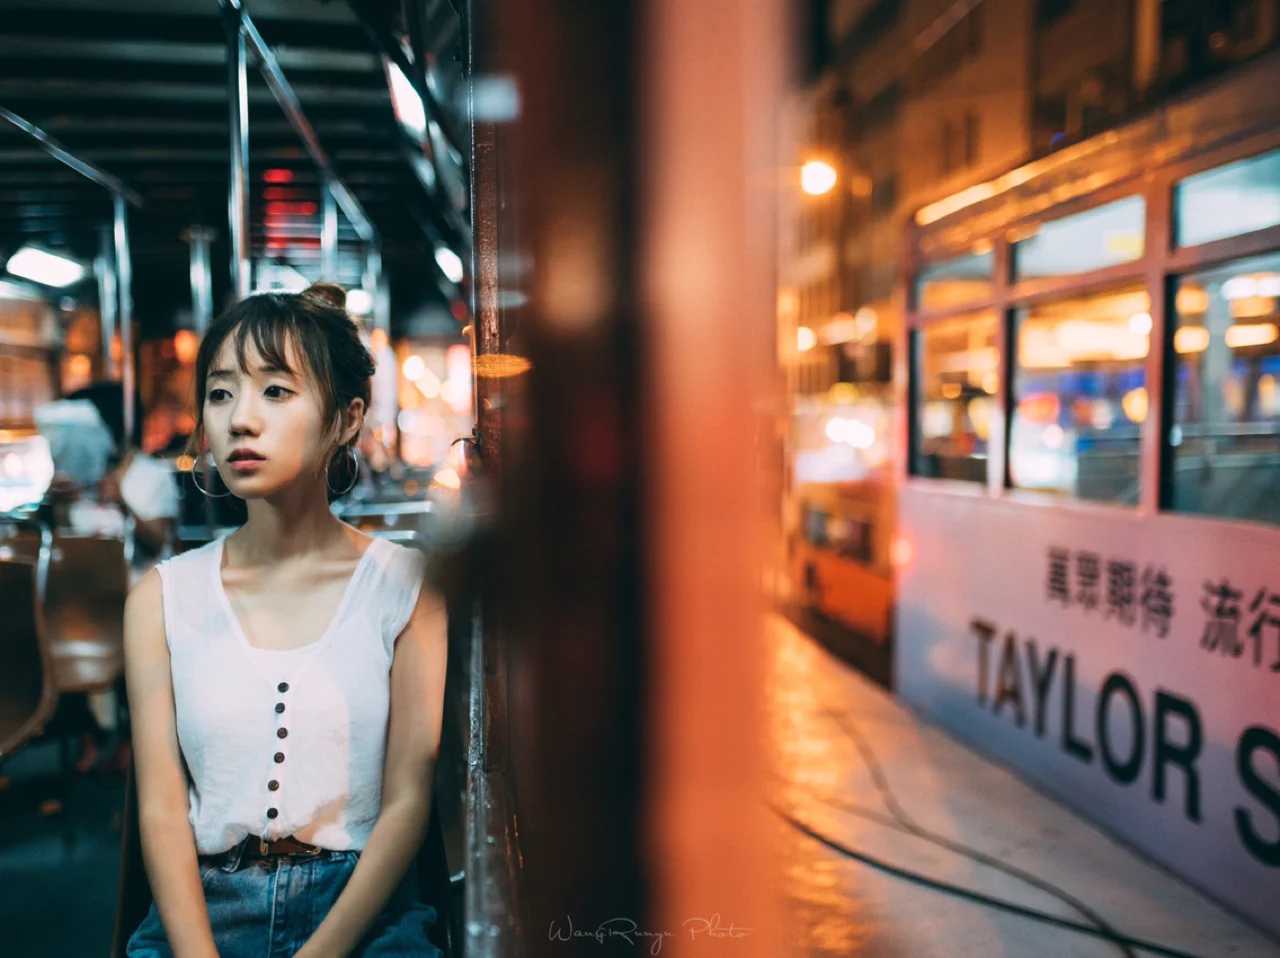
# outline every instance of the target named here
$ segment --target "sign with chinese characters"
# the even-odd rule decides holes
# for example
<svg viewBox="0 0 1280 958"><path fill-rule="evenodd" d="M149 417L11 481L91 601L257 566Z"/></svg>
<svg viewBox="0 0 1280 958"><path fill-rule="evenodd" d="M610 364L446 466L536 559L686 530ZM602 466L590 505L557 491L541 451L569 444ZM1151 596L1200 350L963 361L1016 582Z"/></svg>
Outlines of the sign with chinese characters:
<svg viewBox="0 0 1280 958"><path fill-rule="evenodd" d="M900 493L900 532L910 543L912 560L899 571L896 619L896 673L899 694L911 705L990 755L1001 759L1087 817L1098 821L1220 900L1280 934L1280 716L1280 529L1171 515L1144 518L1118 507L1055 508L962 495L911 483Z"/></svg>

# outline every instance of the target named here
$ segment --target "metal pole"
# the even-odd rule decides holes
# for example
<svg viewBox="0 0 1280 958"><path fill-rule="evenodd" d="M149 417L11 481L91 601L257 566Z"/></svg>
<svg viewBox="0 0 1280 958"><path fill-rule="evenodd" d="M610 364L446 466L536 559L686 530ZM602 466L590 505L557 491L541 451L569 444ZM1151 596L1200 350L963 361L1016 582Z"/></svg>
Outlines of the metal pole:
<svg viewBox="0 0 1280 958"><path fill-rule="evenodd" d="M381 267L381 260L379 256L379 266L377 278L377 284L374 295L373 314L375 325L390 334L391 330L390 313L390 296L387 278Z"/></svg>
<svg viewBox="0 0 1280 958"><path fill-rule="evenodd" d="M367 245L365 255L365 265L361 284L364 291L369 295L372 304L371 323L372 328L381 328L389 333L389 315L381 307L382 271L382 260L380 247L376 243Z"/></svg>
<svg viewBox="0 0 1280 958"><path fill-rule="evenodd" d="M229 106L230 177L228 195L228 214L230 231L232 284L236 297L242 299L249 295L251 287L249 251L248 169L249 165L248 140L248 114L246 48L243 26L244 15L239 3L224 1L224 20L227 36L228 98Z"/></svg>
<svg viewBox="0 0 1280 958"><path fill-rule="evenodd" d="M138 194L131 190L119 179L70 153L57 141L40 128L7 109L0 108L0 118L37 141L48 154L88 179L104 187L115 194L123 195L132 205L141 206L142 201Z"/></svg>
<svg viewBox="0 0 1280 958"><path fill-rule="evenodd" d="M221 0L225 10L234 10L242 43L247 42L254 53L263 77L289 122L299 136L312 159L329 182L328 188L360 238L367 243L376 239L376 231L361 205L339 180L330 160L313 128L303 112L299 100L284 74L274 53L257 30L250 16L242 10L241 0Z"/></svg>
<svg viewBox="0 0 1280 958"><path fill-rule="evenodd" d="M118 193L113 196L114 219L113 228L115 260L119 301L119 320L122 347L121 380L123 391L123 410L124 442L126 449L132 445L133 426L137 412L134 407L134 384L135 380L132 325L132 272L130 250L127 232L127 207L124 197Z"/></svg>
<svg viewBox="0 0 1280 958"><path fill-rule="evenodd" d="M337 282L338 209L332 181L326 180L323 186L323 215L321 239L321 279L330 282Z"/></svg>
<svg viewBox="0 0 1280 958"><path fill-rule="evenodd" d="M210 246L213 235L212 230L203 226L192 226L186 235L190 245L190 278L192 293L193 322L196 332L202 336L207 330L212 320L213 314L212 283Z"/></svg>
<svg viewBox="0 0 1280 958"><path fill-rule="evenodd" d="M112 239L112 231L103 226L100 237L100 250L94 262L94 267L98 288L103 378L111 379L115 377L114 361L111 352L112 341L117 327L117 288L113 262Z"/></svg>

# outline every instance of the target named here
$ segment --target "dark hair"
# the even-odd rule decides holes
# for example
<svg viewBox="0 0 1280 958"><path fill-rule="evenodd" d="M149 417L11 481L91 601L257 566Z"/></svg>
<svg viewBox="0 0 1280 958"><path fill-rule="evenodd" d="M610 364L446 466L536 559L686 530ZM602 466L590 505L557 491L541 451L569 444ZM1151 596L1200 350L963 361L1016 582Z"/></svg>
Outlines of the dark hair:
<svg viewBox="0 0 1280 958"><path fill-rule="evenodd" d="M98 381L67 394L63 398L69 400L87 399L92 402L111 435L116 447L115 456L124 456L126 445L136 448L141 447L143 411L140 392L135 388L134 395L134 414L131 435L126 443L124 424L124 391L121 383L114 381Z"/></svg>
<svg viewBox="0 0 1280 958"><path fill-rule="evenodd" d="M341 414L353 398L361 398L368 409L375 366L372 356L360 340L357 326L345 309L345 290L332 283L316 283L300 293L263 292L246 298L229 307L211 325L200 346L196 360L195 381L195 427L189 441L188 452L197 455L204 441L203 404L211 364L225 340L233 335L239 368L247 372L246 346L250 338L265 362L297 374L288 361L288 344L292 339L320 390L327 427L335 436L341 429ZM330 450L326 468L341 447L335 440Z"/></svg>

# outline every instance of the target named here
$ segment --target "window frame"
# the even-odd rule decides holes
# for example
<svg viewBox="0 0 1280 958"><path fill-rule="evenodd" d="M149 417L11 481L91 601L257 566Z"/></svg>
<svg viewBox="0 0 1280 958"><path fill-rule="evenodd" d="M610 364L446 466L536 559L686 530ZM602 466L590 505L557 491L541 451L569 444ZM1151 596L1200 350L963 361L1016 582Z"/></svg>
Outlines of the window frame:
<svg viewBox="0 0 1280 958"><path fill-rule="evenodd" d="M905 309L899 344L902 399L905 411L899 433L898 481L911 488L1096 514L1148 517L1170 514L1189 521L1271 529L1270 523L1172 510L1172 449L1170 445L1174 383L1173 369L1174 291L1180 276L1256 255L1280 252L1280 224L1192 246L1175 247L1174 198L1176 185L1186 177L1280 149L1280 130L1272 130L1124 177L1095 190L1045 208L1030 216L985 233L967 234L963 248L932 248L926 259L921 252L922 235L964 221L967 215L963 209L923 229L908 222L899 298ZM1140 490L1138 505L1094 501L1011 487L1008 466L1009 425L1012 417L1013 340L1017 309L1039 302L1102 291L1127 283L1142 283L1148 292L1152 325L1144 373L1150 408L1141 429L1139 474ZM913 355L920 331L936 322L985 309L997 314L998 382L996 413L991 426L986 485L917 475L912 457L917 427L918 366ZM1145 201L1144 251L1138 259L1073 275L1013 281L1013 243L1030 227L1100 206L1134 194ZM916 283L924 266L959 255L979 243L990 243L994 256L991 298L940 309L921 310L915 298Z"/></svg>

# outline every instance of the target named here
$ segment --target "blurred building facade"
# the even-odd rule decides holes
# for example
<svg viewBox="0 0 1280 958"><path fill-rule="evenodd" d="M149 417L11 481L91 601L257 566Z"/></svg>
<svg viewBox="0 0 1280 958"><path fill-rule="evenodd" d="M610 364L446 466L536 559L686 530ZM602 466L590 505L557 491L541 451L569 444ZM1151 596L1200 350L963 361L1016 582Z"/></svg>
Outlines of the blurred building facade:
<svg viewBox="0 0 1280 958"><path fill-rule="evenodd" d="M904 317L914 308L944 309L991 285L991 277L954 275L920 287L929 302L914 302L916 267L928 251L918 241L917 211L929 209L935 217L985 183L1100 137L1166 103L1193 97L1208 83L1275 49L1280 35L1280 4L1273 0L1172 0L816 0L809 72L787 103L784 137L794 165L781 193L779 235L778 354L787 385L789 432L782 522L789 532L788 575L790 596L883 645L889 636L892 569L909 548L895 539L893 473L900 470L909 413L891 384L905 385L909 362L900 344ZM820 193L800 185L805 163L829 165L833 183ZM985 447L989 415L955 430L957 444ZM965 342L993 357L996 325L958 331ZM992 251L979 240L972 251L979 271Z"/></svg>
<svg viewBox="0 0 1280 958"><path fill-rule="evenodd" d="M819 4L813 71L791 105L795 185L784 192L777 345L788 383L789 457L785 498L790 599L837 622L868 648L890 646L894 689L916 709L1107 827L1269 931L1278 931L1268 895L1280 857L1274 838L1280 796L1269 773L1280 757L1269 684L1280 669L1280 586L1269 571L1280 540L1280 115L1270 91L1280 85L1276 0L1066 2L883 0ZM892 386L883 388L884 363L865 357L891 349ZM1171 788L1170 746L1184 759Z"/></svg>

